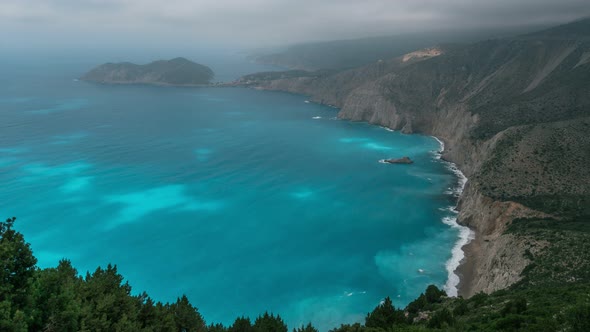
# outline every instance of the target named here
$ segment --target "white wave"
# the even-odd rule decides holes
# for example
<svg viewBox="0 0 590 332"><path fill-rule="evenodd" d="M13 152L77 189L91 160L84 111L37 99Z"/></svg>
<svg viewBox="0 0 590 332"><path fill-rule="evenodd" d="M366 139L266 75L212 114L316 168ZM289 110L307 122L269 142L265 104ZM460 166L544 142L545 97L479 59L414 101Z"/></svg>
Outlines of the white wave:
<svg viewBox="0 0 590 332"><path fill-rule="evenodd" d="M474 232L467 227L459 225L456 217L445 217L442 222L454 228L459 229L459 238L453 248L451 258L445 263L448 274L448 278L444 288L448 295L455 298L458 294L458 289L457 287L460 281L459 277L455 272L461 263L465 256L463 249L463 247L474 239Z"/></svg>
<svg viewBox="0 0 590 332"><path fill-rule="evenodd" d="M456 187L455 188L451 188L451 192L458 197L459 196L461 195L468 180L466 176L459 170L455 164L449 162L445 162L446 165L448 169L452 171L458 178L458 183Z"/></svg>
<svg viewBox="0 0 590 332"><path fill-rule="evenodd" d="M381 159L377 162L384 164L389 164L385 159Z"/></svg>
<svg viewBox="0 0 590 332"><path fill-rule="evenodd" d="M435 151L435 158L437 159L441 159L443 151L444 151L445 146L443 141L434 136L430 136L432 137L439 143L439 147L440 146L438 151Z"/></svg>
<svg viewBox="0 0 590 332"><path fill-rule="evenodd" d="M365 294L368 292L364 291L355 292L353 291L345 291L344 294L346 297L350 297L352 296Z"/></svg>
<svg viewBox="0 0 590 332"><path fill-rule="evenodd" d="M310 103L310 101L308 100L303 101L306 103Z"/></svg>
<svg viewBox="0 0 590 332"><path fill-rule="evenodd" d="M315 116L313 117L311 118L313 119L317 119L315 120L319 119L323 119L322 118L321 116Z"/></svg>
<svg viewBox="0 0 590 332"><path fill-rule="evenodd" d="M394 132L394 130L390 128L382 126L380 126L381 128L386 130L390 132Z"/></svg>
<svg viewBox="0 0 590 332"><path fill-rule="evenodd" d="M447 281L444 288L448 295L454 297L458 295L458 287L460 280L459 276L455 272L465 257L465 252L463 251L463 247L471 242L475 237L474 232L466 226L458 225L457 218L458 211L456 206L449 209L449 210L456 215L452 217L444 217L441 221L451 227L459 230L459 237L454 246L451 253L451 257L445 264L448 275ZM463 191L468 179L458 168L455 164L447 161L443 161L448 169L452 171L458 178L457 186L446 191L445 194L451 194L459 197ZM435 158L440 160L445 147L444 142L436 137L431 136L439 142L440 147L436 154Z"/></svg>

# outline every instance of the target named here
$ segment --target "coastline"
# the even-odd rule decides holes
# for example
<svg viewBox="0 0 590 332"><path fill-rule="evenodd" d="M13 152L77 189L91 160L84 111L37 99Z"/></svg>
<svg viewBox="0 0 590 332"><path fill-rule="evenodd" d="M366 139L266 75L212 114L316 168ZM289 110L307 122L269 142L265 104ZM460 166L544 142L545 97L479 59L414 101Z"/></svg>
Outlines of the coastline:
<svg viewBox="0 0 590 332"><path fill-rule="evenodd" d="M435 158L442 161L449 170L454 173L457 178L456 188L444 193L453 195L456 199L455 205L448 208L454 215L451 217L445 217L441 221L452 228L457 229L459 233L456 241L451 251L451 257L444 263L447 271L447 279L443 288L449 297L455 297L462 296L470 291L466 288L472 283L470 281L473 277L475 262L479 252L477 244L476 232L470 228L458 222L459 208L459 202L462 197L468 179L455 163L442 158L445 148L445 143L436 136L425 134L435 139L439 143L440 147L436 153ZM314 103L334 108L340 113L343 109L335 106L319 103L311 99L306 99L304 103ZM362 121L391 132L395 131L394 129L382 124ZM258 88L259 90L273 91L272 89ZM306 97L307 95L300 93L295 93Z"/></svg>
<svg viewBox="0 0 590 332"><path fill-rule="evenodd" d="M451 251L451 257L444 263L447 271L447 279L443 287L449 297L454 297L461 296L468 293L468 287L472 278L476 260L478 256L479 248L474 230L458 222L458 217L459 213L458 206L468 179L455 163L442 158L445 148L445 144L442 140L435 136L429 135L439 143L440 148L436 153L435 158L442 161L450 171L454 173L458 179L456 187L446 194L454 195L457 200L456 204L448 209L455 215L451 217L444 217L441 221L450 227L458 230L458 237ZM212 84L197 87L219 87L223 88L232 87L246 88L269 91L273 91L274 89L253 86L235 81L233 82ZM343 109L333 105L319 103L311 98L304 101L306 103L312 103L324 105L338 110L339 114ZM391 132L396 130L385 125L363 121ZM308 95L297 92L291 92L295 94L308 97ZM159 84L140 84L143 85L166 86ZM282 92L290 92L283 90L278 90ZM113 84L111 83L98 83L101 84ZM191 87L189 86L179 86L182 87Z"/></svg>
<svg viewBox="0 0 590 332"><path fill-rule="evenodd" d="M470 291L466 288L470 285L475 265L475 261L479 252L477 244L476 232L470 228L458 222L459 209L459 202L462 197L468 179L455 163L442 158L445 148L445 143L440 139L433 135L429 135L439 143L440 147L436 153L435 158L442 161L450 171L454 173L457 178L457 185L449 192L444 192L455 196L457 201L454 206L448 207L455 216L443 218L442 222L451 227L459 231L458 237L451 251L451 257L444 263L448 274L447 279L443 288L449 297L453 297L462 296ZM337 109L340 115L342 108L331 105L323 104L311 99L306 99L305 103L314 103L319 104ZM393 132L396 130L385 125L366 121L361 121L379 127L388 131ZM272 89L258 88L254 88L259 90L273 91ZM304 96L308 96L301 93L295 93ZM286 92L283 89L278 91Z"/></svg>
<svg viewBox="0 0 590 332"><path fill-rule="evenodd" d="M107 85L120 86L127 85L134 86L132 85L141 86L169 87L188 88L196 88L219 87L225 87L225 83L219 83L197 84L177 84L162 82L136 81L103 81L91 80L81 77L73 79L77 82L80 81L84 82L97 84L102 85Z"/></svg>
<svg viewBox="0 0 590 332"><path fill-rule="evenodd" d="M435 136L431 136L440 143L440 148L437 154L436 158L443 161L449 170L453 172L458 177L458 182L456 187L450 193L457 197L457 203L451 209L454 214L452 217L443 217L442 222L450 226L451 228L458 229L458 238L451 251L451 256L445 264L448 274L447 281L443 287L449 296L456 297L465 291L461 289L465 284L464 279L472 278L467 271L473 270L468 268L461 268L466 265L467 257L471 257L471 245L475 239L475 232L466 226L460 225L457 220L458 214L458 201L463 193L466 184L468 180L466 176L460 171L456 164L441 158L445 148L445 145L443 141Z"/></svg>

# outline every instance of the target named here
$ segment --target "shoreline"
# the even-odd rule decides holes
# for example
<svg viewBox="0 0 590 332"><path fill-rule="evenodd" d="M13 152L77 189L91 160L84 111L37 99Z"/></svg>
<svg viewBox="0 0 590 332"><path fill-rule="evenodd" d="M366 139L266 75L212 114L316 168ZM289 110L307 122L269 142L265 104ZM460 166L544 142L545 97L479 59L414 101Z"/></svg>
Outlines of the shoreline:
<svg viewBox="0 0 590 332"><path fill-rule="evenodd" d="M459 224L457 220L459 212L458 209L458 202L462 195L468 179L455 164L449 161L442 159L442 155L446 146L443 141L435 136L431 136L440 144L440 148L435 159L442 160L449 170L457 176L458 180L457 186L449 193L457 196L457 203L451 209L455 216L442 218L442 222L454 229L459 230L458 238L451 251L451 257L444 263L448 274L446 283L443 287L449 297L455 297L459 296L461 286L464 284L464 279L468 278L466 270L461 268L465 263L467 257L471 256L469 251L470 245L475 239L475 232L468 227Z"/></svg>
<svg viewBox="0 0 590 332"><path fill-rule="evenodd" d="M470 283L465 281L472 278L471 273L474 263L474 259L477 253L475 232L467 226L461 225L458 221L459 210L458 209L458 204L463 194L464 189L468 179L455 163L442 158L445 148L445 144L442 140L435 136L425 134L437 140L441 148L436 152L435 158L442 161L450 171L454 173L458 180L456 187L449 192L444 193L456 196L457 202L449 209L455 216L442 218L442 222L452 228L459 231L458 237L451 251L451 256L445 263L445 267L447 271L447 279L443 287L448 296L453 297L459 296L465 292L464 287ZM252 86L235 81L226 83L215 83L207 85L193 86L187 86L152 84L139 84L142 85L181 87L218 87L222 88L235 87L269 91L273 91L268 89ZM312 103L327 106L338 110L339 114L342 108L332 105L319 103L311 99L305 99L304 103ZM395 130L386 126L363 121L371 125L377 126L388 131L394 132ZM307 97L307 95L299 93L294 94ZM293 93L288 91L280 91L282 92Z"/></svg>
<svg viewBox="0 0 590 332"><path fill-rule="evenodd" d="M451 190L443 193L454 195L457 200L454 206L450 206L449 209L454 215L451 217L444 217L441 221L453 229L457 229L459 233L456 241L451 250L451 256L445 263L445 267L447 271L447 279L443 287L448 296L453 297L461 296L466 293L465 287L469 285L472 278L472 273L478 251L475 231L468 227L458 222L459 209L458 211L459 201L462 197L468 179L455 163L442 158L445 148L445 143L440 139L434 135L422 134L433 138L439 143L440 147L436 153L435 158L442 161L449 170L454 173L457 178L457 182L456 187ZM365 121L361 121L373 126L377 126L387 131L394 132L395 130L385 125ZM304 101L306 103L312 103L326 106L337 109L339 114L342 109L332 105L318 103L311 98ZM299 93L294 94L308 97L307 95ZM267 89L262 88L259 90L272 91ZM282 92L293 93L291 92L278 90Z"/></svg>
<svg viewBox="0 0 590 332"><path fill-rule="evenodd" d="M440 147L436 153L435 158L442 161L449 170L454 173L458 180L455 188L444 194L450 194L455 196L457 200L454 206L450 206L450 211L455 215L451 217L444 217L441 221L452 228L457 229L459 233L456 241L451 250L451 256L445 263L445 267L447 271L447 279L443 287L448 296L453 297L458 297L465 293L465 287L471 283L465 281L472 279L472 273L474 264L474 260L477 254L476 241L476 235L475 231L468 227L460 224L458 220L459 211L458 206L468 179L455 163L442 158L445 148L445 144L442 140L435 136L425 134L435 139L439 143ZM319 103L311 99L306 99L305 103L313 103L334 108L341 112L341 108L330 105ZM371 125L376 126L391 132L396 131L384 125L361 121ZM295 93L304 96L308 97L303 94ZM272 91L264 89L260 90Z"/></svg>

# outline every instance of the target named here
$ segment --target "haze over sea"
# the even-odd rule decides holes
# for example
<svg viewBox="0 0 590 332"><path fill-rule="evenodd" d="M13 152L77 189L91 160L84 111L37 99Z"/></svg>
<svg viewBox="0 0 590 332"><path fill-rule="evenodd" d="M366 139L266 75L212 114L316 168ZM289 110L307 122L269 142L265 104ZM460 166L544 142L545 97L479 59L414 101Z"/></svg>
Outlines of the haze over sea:
<svg viewBox="0 0 590 332"><path fill-rule="evenodd" d="M447 207L455 205L455 198L449 191L458 179L436 155L439 145L432 137L401 134L365 124L336 120L337 109L306 102L303 96L235 88L168 88L144 86L105 86L73 80L95 65L109 60L10 56L0 62L0 209L3 217L18 216L17 227L31 244L41 267L56 266L60 259L69 258L81 274L109 263L115 263L137 293L145 291L158 301L172 301L185 292L208 321L230 324L239 315L257 316L267 310L282 315L291 328L311 320L322 331L346 322L360 321L386 296L391 296L396 306L404 306L432 283L443 287L448 277L446 267L459 232L441 221L455 216ZM241 56L204 54L200 57L180 54L212 67L218 74L217 80L229 80L242 74L270 69L244 61ZM411 165L388 165L377 162L382 158L409 156L416 162ZM156 58L145 56L118 60L148 61Z"/></svg>

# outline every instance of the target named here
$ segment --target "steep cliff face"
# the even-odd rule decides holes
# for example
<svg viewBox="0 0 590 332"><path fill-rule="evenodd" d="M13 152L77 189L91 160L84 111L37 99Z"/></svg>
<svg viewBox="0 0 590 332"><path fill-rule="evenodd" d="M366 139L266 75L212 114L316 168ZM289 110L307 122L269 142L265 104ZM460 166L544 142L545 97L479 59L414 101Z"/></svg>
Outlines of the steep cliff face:
<svg viewBox="0 0 590 332"><path fill-rule="evenodd" d="M521 273L531 261L524 255L527 251L535 253L544 248L547 244L503 232L513 220L521 218L544 218L550 216L542 212L534 210L515 202L507 201L499 201L482 194L473 182L468 184L460 200L460 213L458 219L460 223L469 227L476 233L475 239L465 247L466 259L458 269L457 273L462 276L460 284L460 295L468 297L482 291L488 293L507 287L522 279Z"/></svg>
<svg viewBox="0 0 590 332"><path fill-rule="evenodd" d="M248 77L248 83L262 89L280 90L309 95L313 101L334 105L340 108L339 118L355 121L364 121L409 133L423 133L436 136L445 142L444 158L457 164L470 180L459 203L460 211L459 222L472 228L476 234L476 240L468 246L467 260L458 271L463 275L461 294L469 296L480 291L490 292L506 287L520 279L521 273L528 263L524 253L542 249L544 245L503 232L514 219L535 217L577 218L590 216L590 185L590 172L586 172L590 157L590 56L590 20L576 22L574 28L562 27L509 40L491 40L465 46L446 45L354 69L325 75L303 74L296 78L277 80L258 80L255 74Z"/></svg>

